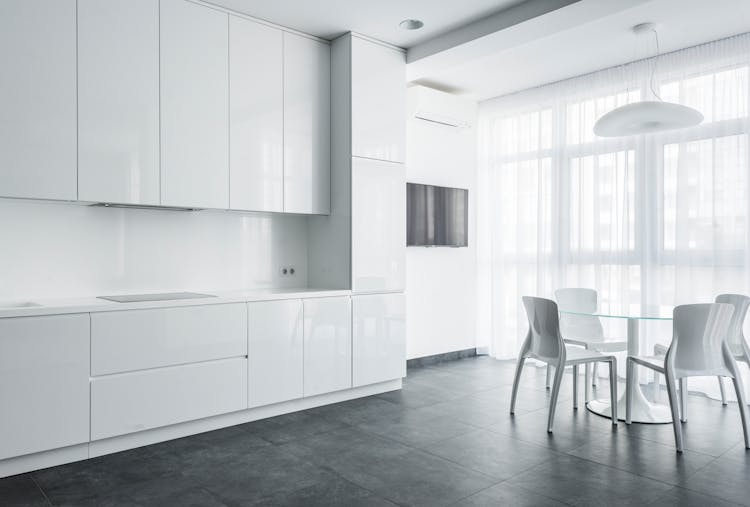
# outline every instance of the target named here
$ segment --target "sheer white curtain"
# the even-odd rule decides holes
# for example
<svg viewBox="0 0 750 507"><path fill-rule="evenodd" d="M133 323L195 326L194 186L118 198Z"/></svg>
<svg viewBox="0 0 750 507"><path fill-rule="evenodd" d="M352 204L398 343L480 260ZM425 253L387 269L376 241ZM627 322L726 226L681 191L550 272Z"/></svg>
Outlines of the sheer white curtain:
<svg viewBox="0 0 750 507"><path fill-rule="evenodd" d="M604 113L620 105L651 97L653 58L480 103L479 158L479 183L480 337L494 357L516 357L527 328L520 297L525 294L551 297L559 287L593 287L602 301L668 305L712 301L717 294L727 292L750 294L749 203L748 107L750 60L750 33L660 56L654 86L663 99L690 105L704 113L705 121L697 127L658 134L609 139L595 137L592 124ZM668 343L672 324L648 323L642 330L642 350L650 349L655 341ZM625 337L625 323L603 322L608 333ZM689 386L718 396L714 382Z"/></svg>

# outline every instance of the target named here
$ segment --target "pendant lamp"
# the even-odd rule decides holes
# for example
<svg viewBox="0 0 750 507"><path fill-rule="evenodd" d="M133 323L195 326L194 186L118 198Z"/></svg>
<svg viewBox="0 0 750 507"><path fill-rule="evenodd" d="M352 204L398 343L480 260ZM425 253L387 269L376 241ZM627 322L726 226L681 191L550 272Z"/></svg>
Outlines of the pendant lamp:
<svg viewBox="0 0 750 507"><path fill-rule="evenodd" d="M655 38L657 52L650 78L650 89L657 100L649 100L637 102L621 106L605 114L596 121L593 130L596 135L602 137L618 137L649 133L694 126L700 124L703 120L703 115L695 109L684 105L661 100L653 85L654 74L656 69L656 61L659 56L659 41L655 23L642 23L633 27L632 31L636 34L641 34L645 32L653 32Z"/></svg>

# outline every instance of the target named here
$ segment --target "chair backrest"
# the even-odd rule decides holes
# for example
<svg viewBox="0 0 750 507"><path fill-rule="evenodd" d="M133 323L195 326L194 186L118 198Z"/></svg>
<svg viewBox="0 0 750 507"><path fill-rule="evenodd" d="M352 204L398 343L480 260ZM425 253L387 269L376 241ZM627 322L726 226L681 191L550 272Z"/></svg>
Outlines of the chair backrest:
<svg viewBox="0 0 750 507"><path fill-rule="evenodd" d="M734 294L722 294L717 296L715 301L718 303L724 303L731 304L734 308L734 312L729 327L726 338L727 345L734 356L742 355L744 352L745 339L743 329L744 322L750 305L750 297L744 295Z"/></svg>
<svg viewBox="0 0 750 507"><path fill-rule="evenodd" d="M526 342L524 346L528 349L522 352L527 352L534 357L544 360L558 360L565 352L565 348L559 328L558 307L554 301L543 298L528 296L522 296L523 302L529 322L529 330Z"/></svg>
<svg viewBox="0 0 750 507"><path fill-rule="evenodd" d="M678 378L685 376L712 376L721 375L728 372L725 339L734 310L732 305L724 303L706 303L682 305L675 307L673 314L673 338L669 349L667 353L666 362L674 371Z"/></svg>
<svg viewBox="0 0 750 507"><path fill-rule="evenodd" d="M600 341L604 340L602 324L598 317L561 313L560 318L560 327L563 338L572 340L579 339L587 341ZM555 296L560 309L569 311L585 313L595 313L598 307L597 298L597 293L594 289L584 288L563 288L555 291Z"/></svg>

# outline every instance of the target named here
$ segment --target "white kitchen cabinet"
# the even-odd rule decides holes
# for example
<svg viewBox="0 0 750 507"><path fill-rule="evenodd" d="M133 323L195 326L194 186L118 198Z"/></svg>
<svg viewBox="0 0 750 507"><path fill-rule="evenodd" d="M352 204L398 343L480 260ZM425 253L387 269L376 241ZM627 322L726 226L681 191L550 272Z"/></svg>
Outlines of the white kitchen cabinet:
<svg viewBox="0 0 750 507"><path fill-rule="evenodd" d="M0 319L0 399L2 403L0 422L0 459L33 453L87 442L89 438L89 318L87 314L73 314L59 316L25 317Z"/></svg>
<svg viewBox="0 0 750 507"><path fill-rule="evenodd" d="M312 396L329 392L350 388L352 384L351 373L352 345L351 324L351 299L346 297L306 299L304 305L304 396Z"/></svg>
<svg viewBox="0 0 750 507"><path fill-rule="evenodd" d="M91 382L91 439L96 440L179 423L245 409L247 405L247 360L243 358L230 359L148 370L93 378Z"/></svg>
<svg viewBox="0 0 750 507"><path fill-rule="evenodd" d="M230 115L230 209L237 209L276 212L283 211L284 170L283 165L283 68L282 31L241 17L229 16Z"/></svg>
<svg viewBox="0 0 750 507"><path fill-rule="evenodd" d="M405 286L406 201L405 169L402 164L367 159L353 158L352 165L352 290L357 292L401 291Z"/></svg>
<svg viewBox="0 0 750 507"><path fill-rule="evenodd" d="M249 407L255 407L303 397L303 306L301 300L281 300L275 301L248 303L248 395Z"/></svg>
<svg viewBox="0 0 750 507"><path fill-rule="evenodd" d="M161 83L160 94L161 116L161 205L206 208L229 208L228 87L228 14L208 7L183 0L161 0L160 32L161 50Z"/></svg>
<svg viewBox="0 0 750 507"><path fill-rule="evenodd" d="M247 355L247 309L244 303L178 307L91 313L91 372L93 376L235 357Z"/></svg>
<svg viewBox="0 0 750 507"><path fill-rule="evenodd" d="M353 386L356 387L384 381L402 378L406 375L405 295L399 293L352 296L353 345L352 360Z"/></svg>
<svg viewBox="0 0 750 507"><path fill-rule="evenodd" d="M159 205L159 5L158 0L78 0L78 199L84 201Z"/></svg>
<svg viewBox="0 0 750 507"><path fill-rule="evenodd" d="M403 52L353 35L351 42L351 138L353 156L404 163L405 159L406 117L406 93L405 56Z"/></svg>
<svg viewBox="0 0 750 507"><path fill-rule="evenodd" d="M283 78L284 100L284 212L314 214L328 214L330 210L330 45L302 36L285 32L283 36L284 52Z"/></svg>
<svg viewBox="0 0 750 507"><path fill-rule="evenodd" d="M76 0L3 0L0 4L0 140L0 196L47 199L76 200L76 177Z"/></svg>

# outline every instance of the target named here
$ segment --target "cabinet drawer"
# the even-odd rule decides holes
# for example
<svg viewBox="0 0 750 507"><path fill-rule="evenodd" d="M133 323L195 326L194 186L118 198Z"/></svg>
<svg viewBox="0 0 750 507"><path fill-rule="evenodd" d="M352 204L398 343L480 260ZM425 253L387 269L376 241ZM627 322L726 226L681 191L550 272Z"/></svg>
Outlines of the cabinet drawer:
<svg viewBox="0 0 750 507"><path fill-rule="evenodd" d="M245 409L247 405L247 360L243 358L230 359L129 373L96 378L91 381L91 439L96 440L159 427Z"/></svg>
<svg viewBox="0 0 750 507"><path fill-rule="evenodd" d="M227 304L95 313L91 313L91 372L93 376L217 359L245 356L247 352L247 324L245 303Z"/></svg>

